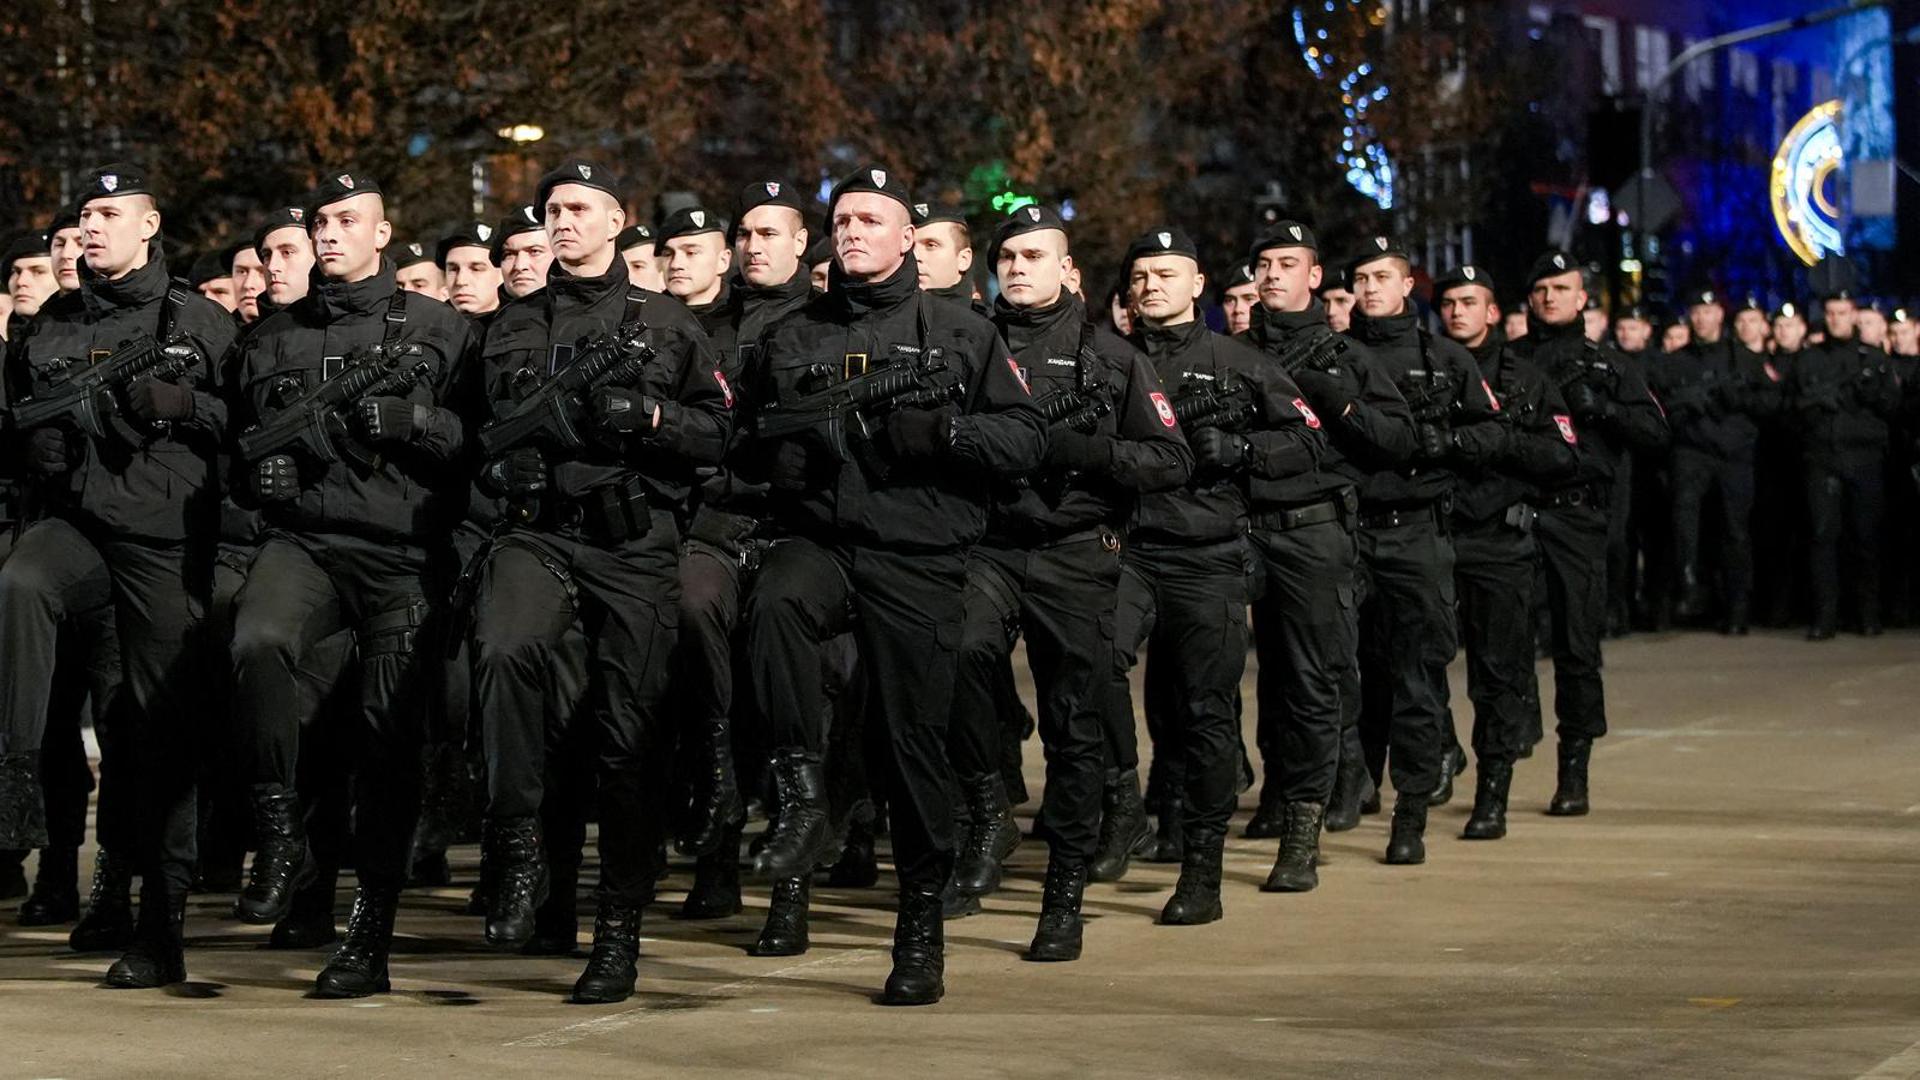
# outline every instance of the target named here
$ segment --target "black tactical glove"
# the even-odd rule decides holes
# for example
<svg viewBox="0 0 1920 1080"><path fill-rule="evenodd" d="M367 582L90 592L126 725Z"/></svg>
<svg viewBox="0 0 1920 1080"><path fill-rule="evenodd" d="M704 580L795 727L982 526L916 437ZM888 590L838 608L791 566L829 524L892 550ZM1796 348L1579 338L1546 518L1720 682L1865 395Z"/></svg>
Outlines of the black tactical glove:
<svg viewBox="0 0 1920 1080"><path fill-rule="evenodd" d="M263 459L255 466L253 477L255 495L263 503L285 502L297 498L300 492L299 470L294 458L288 455L274 455Z"/></svg>
<svg viewBox="0 0 1920 1080"><path fill-rule="evenodd" d="M1198 467L1232 470L1242 469L1249 464L1250 444L1246 438L1214 427L1202 427L1187 437Z"/></svg>
<svg viewBox="0 0 1920 1080"><path fill-rule="evenodd" d="M1567 403L1571 412L1577 419L1588 420L1596 420L1605 419L1612 415L1614 407L1612 401L1590 382L1581 382L1574 385L1567 393Z"/></svg>
<svg viewBox="0 0 1920 1080"><path fill-rule="evenodd" d="M1332 417L1340 416L1358 399L1360 388L1357 378L1349 371L1340 368L1337 373L1308 368L1304 368L1293 375L1295 381L1316 411Z"/></svg>
<svg viewBox="0 0 1920 1080"><path fill-rule="evenodd" d="M1416 457L1429 460L1442 458L1451 448L1451 430L1440 425L1428 422L1419 422L1416 427L1418 445L1416 449Z"/></svg>
<svg viewBox="0 0 1920 1080"><path fill-rule="evenodd" d="M596 421L606 429L623 434L650 433L657 429L660 415L664 410L658 401L637 391L620 388L602 388L596 392L592 400L592 412Z"/></svg>
<svg viewBox="0 0 1920 1080"><path fill-rule="evenodd" d="M482 485L497 497L518 498L539 494L547 490L549 483L549 470L542 454L537 447L525 447L512 451L487 463L481 474Z"/></svg>
<svg viewBox="0 0 1920 1080"><path fill-rule="evenodd" d="M950 408L928 409L898 409L886 416L883 427L884 438L895 454L901 457L932 457L944 453L951 444L951 424L953 413Z"/></svg>
<svg viewBox="0 0 1920 1080"><path fill-rule="evenodd" d="M806 491L809 468L810 456L805 445L798 441L789 439L778 442L766 459L767 480L770 486L776 490L788 492Z"/></svg>
<svg viewBox="0 0 1920 1080"><path fill-rule="evenodd" d="M145 378L134 383L128 390L128 405L136 416L147 422L188 420L195 414L195 400L191 387L153 378Z"/></svg>
<svg viewBox="0 0 1920 1080"><path fill-rule="evenodd" d="M1087 435L1072 431L1055 429L1051 434L1045 464L1077 471L1103 470L1111 467L1114 439L1110 435Z"/></svg>
<svg viewBox="0 0 1920 1080"><path fill-rule="evenodd" d="M72 442L68 432L58 427L49 426L35 429L27 436L28 459L36 471L48 476L64 474L74 468L79 463L80 451Z"/></svg>
<svg viewBox="0 0 1920 1080"><path fill-rule="evenodd" d="M430 421L428 408L400 398L390 397L374 397L361 400L354 414L359 432L369 440L396 443L408 443L417 439L424 431Z"/></svg>

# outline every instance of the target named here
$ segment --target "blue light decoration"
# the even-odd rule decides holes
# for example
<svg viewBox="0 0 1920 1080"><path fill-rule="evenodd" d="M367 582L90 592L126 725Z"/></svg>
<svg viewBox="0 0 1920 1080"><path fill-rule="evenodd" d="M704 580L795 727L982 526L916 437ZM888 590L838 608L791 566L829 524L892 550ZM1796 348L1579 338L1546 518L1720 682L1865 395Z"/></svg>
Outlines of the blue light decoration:
<svg viewBox="0 0 1920 1080"><path fill-rule="evenodd" d="M1812 266L1827 254L1843 254L1842 216L1835 189L1845 162L1839 123L1843 103L1836 99L1817 105L1790 128L1772 163L1769 186L1770 203L1777 228L1787 244L1804 264Z"/></svg>
<svg viewBox="0 0 1920 1080"><path fill-rule="evenodd" d="M1323 46L1330 36L1325 28L1309 26L1307 8L1302 4L1293 8L1292 21L1295 39L1305 63L1317 79L1324 81L1337 74L1344 123L1341 147L1335 154L1336 163L1344 167L1346 182L1384 210L1392 210L1395 200L1395 167L1367 118L1369 108L1389 98L1389 86L1375 78L1374 65L1364 61L1343 65L1330 48ZM1340 0L1345 7L1361 12L1369 25L1378 25L1385 14L1376 0ZM1322 13L1329 16L1339 13L1335 0L1322 0Z"/></svg>

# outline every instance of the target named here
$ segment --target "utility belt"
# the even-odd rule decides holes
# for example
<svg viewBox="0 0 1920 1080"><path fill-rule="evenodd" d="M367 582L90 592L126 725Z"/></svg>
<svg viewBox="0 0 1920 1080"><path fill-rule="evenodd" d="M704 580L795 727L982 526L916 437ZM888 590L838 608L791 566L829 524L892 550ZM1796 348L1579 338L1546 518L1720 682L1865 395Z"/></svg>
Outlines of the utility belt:
<svg viewBox="0 0 1920 1080"><path fill-rule="evenodd" d="M555 531L577 530L581 538L601 546L613 546L645 535L651 530L652 522L645 485L638 477L630 476L619 481L592 489L576 497L551 497L543 508L542 524Z"/></svg>
<svg viewBox="0 0 1920 1080"><path fill-rule="evenodd" d="M1353 488L1346 488L1334 498L1298 507L1256 512L1249 514L1249 524L1252 530L1280 532L1316 525L1353 521L1358 515L1358 497Z"/></svg>
<svg viewBox="0 0 1920 1080"><path fill-rule="evenodd" d="M1011 521L995 521L983 542L988 545L1020 550L1040 550L1099 540L1106 551L1118 551L1124 544L1124 535L1109 525L1102 523L1062 533L1041 526Z"/></svg>
<svg viewBox="0 0 1920 1080"><path fill-rule="evenodd" d="M1600 485L1592 485L1564 489L1545 496L1538 501L1539 507L1549 509L1560 509L1573 507L1588 506L1603 510L1608 507L1610 500L1610 490Z"/></svg>
<svg viewBox="0 0 1920 1080"><path fill-rule="evenodd" d="M1432 523L1445 532L1451 512L1451 497L1444 497L1429 502L1391 507L1361 508L1358 514L1360 528L1372 530L1394 529L1419 524Z"/></svg>

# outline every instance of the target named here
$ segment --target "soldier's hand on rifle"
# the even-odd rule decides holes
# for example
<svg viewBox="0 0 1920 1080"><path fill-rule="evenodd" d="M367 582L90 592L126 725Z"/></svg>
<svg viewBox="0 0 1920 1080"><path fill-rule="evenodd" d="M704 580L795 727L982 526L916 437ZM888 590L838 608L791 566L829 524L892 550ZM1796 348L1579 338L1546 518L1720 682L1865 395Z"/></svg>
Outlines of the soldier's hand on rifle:
<svg viewBox="0 0 1920 1080"><path fill-rule="evenodd" d="M1056 430L1051 433L1045 463L1077 471L1084 471L1109 468L1112 463L1113 437L1105 435L1089 435L1069 430Z"/></svg>
<svg viewBox="0 0 1920 1080"><path fill-rule="evenodd" d="M592 411L596 421L609 430L624 434L652 432L659 427L663 409L658 401L637 391L619 388L602 388L596 392L592 400Z"/></svg>
<svg viewBox="0 0 1920 1080"><path fill-rule="evenodd" d="M1308 368L1304 368L1294 374L1295 381L1317 411L1324 415L1339 416L1358 399L1360 387L1356 378L1345 370L1324 371Z"/></svg>
<svg viewBox="0 0 1920 1080"><path fill-rule="evenodd" d="M537 447L524 447L510 452L489 462L482 471L481 482L494 494L510 498L518 498L539 494L547 490L549 469L543 455Z"/></svg>
<svg viewBox="0 0 1920 1080"><path fill-rule="evenodd" d="M428 408L403 399L392 397L370 397L359 402L354 414L360 433L369 440L397 443L413 442L429 423Z"/></svg>
<svg viewBox="0 0 1920 1080"><path fill-rule="evenodd" d="M1416 428L1418 442L1417 457L1430 460L1442 458L1451 448L1451 430L1430 422L1419 422Z"/></svg>
<svg viewBox="0 0 1920 1080"><path fill-rule="evenodd" d="M776 490L791 492L806 491L811 457L805 445L799 440L788 439L777 442L767 458L766 471L769 485Z"/></svg>
<svg viewBox="0 0 1920 1080"><path fill-rule="evenodd" d="M1241 436L1211 427L1201 428L1189 435L1189 441L1196 463L1199 467L1235 470L1247 467L1250 447L1248 440Z"/></svg>
<svg viewBox="0 0 1920 1080"><path fill-rule="evenodd" d="M255 466L253 477L255 494L262 503L290 501L298 497L300 491L299 470L294 458L288 455L273 455L263 459Z"/></svg>
<svg viewBox="0 0 1920 1080"><path fill-rule="evenodd" d="M153 378L144 378L134 383L127 391L129 408L137 416L146 422L188 420L194 415L195 401L191 387Z"/></svg>
<svg viewBox="0 0 1920 1080"><path fill-rule="evenodd" d="M885 417L883 428L884 440L896 455L903 457L931 457L946 452L952 441L952 408L914 409L896 409Z"/></svg>
<svg viewBox="0 0 1920 1080"><path fill-rule="evenodd" d="M28 436L27 443L29 460L36 471L48 476L64 474L74 468L78 461L78 450L72 444L67 431L57 427L49 426L35 429Z"/></svg>

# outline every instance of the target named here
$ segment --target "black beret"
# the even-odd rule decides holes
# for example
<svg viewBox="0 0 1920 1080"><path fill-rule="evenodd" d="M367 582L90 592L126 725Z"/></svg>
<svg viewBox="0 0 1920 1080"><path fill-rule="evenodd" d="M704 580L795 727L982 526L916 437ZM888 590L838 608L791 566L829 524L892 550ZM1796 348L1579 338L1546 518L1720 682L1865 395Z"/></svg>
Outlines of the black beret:
<svg viewBox="0 0 1920 1080"><path fill-rule="evenodd" d="M834 254L834 248L829 230L823 229L814 234L810 234L811 238L803 257L805 263L809 268L831 260Z"/></svg>
<svg viewBox="0 0 1920 1080"><path fill-rule="evenodd" d="M79 193L73 204L76 210L94 199L139 194L156 195L145 170L138 165L126 162L113 162L90 169L82 181Z"/></svg>
<svg viewBox="0 0 1920 1080"><path fill-rule="evenodd" d="M618 188L618 178L612 170L592 162L576 159L567 161L545 175L540 179L534 206L542 212L552 191L559 186L571 184L592 188L606 193L618 202L621 197Z"/></svg>
<svg viewBox="0 0 1920 1080"><path fill-rule="evenodd" d="M305 208L299 207L282 207L270 212L256 227L252 235L252 247L257 251L263 247L268 236L275 231L285 228L296 228L306 231L310 228L310 217Z"/></svg>
<svg viewBox="0 0 1920 1080"><path fill-rule="evenodd" d="M868 165L855 170L839 181L832 190L827 210L830 218L833 207L843 195L857 193L875 193L897 201L911 213L912 204L906 187L897 175L885 168L873 165Z"/></svg>
<svg viewBox="0 0 1920 1080"><path fill-rule="evenodd" d="M35 232L20 232L9 237L0 248L0 291L4 291L8 284L7 279L10 275L15 262L23 258L50 257L49 245L42 240L42 234Z"/></svg>
<svg viewBox="0 0 1920 1080"><path fill-rule="evenodd" d="M687 236L726 231L726 222L718 215L700 207L684 207L668 215L658 231L657 242L662 244L671 239Z"/></svg>
<svg viewBox="0 0 1920 1080"><path fill-rule="evenodd" d="M435 247L435 263L444 269L451 251L461 247L478 247L490 250L495 231L494 226L484 222L466 222L439 240Z"/></svg>
<svg viewBox="0 0 1920 1080"><path fill-rule="evenodd" d="M1683 293L1680 299L1683 307L1708 306L1716 306L1721 304L1721 297L1715 290L1708 286L1692 288Z"/></svg>
<svg viewBox="0 0 1920 1080"><path fill-rule="evenodd" d="M1615 321L1637 320L1651 323L1655 320L1654 313L1644 305L1636 303L1627 305L1616 314Z"/></svg>
<svg viewBox="0 0 1920 1080"><path fill-rule="evenodd" d="M939 223L951 223L970 228L964 208L955 203L940 201L923 201L911 204L910 209L912 223L916 228Z"/></svg>
<svg viewBox="0 0 1920 1080"><path fill-rule="evenodd" d="M535 206L523 206L504 217L496 227L491 255L497 264L502 261L504 253L504 242L515 235L544 229L544 219Z"/></svg>
<svg viewBox="0 0 1920 1080"><path fill-rule="evenodd" d="M1018 208L1007 215L997 228L992 245L996 249L1006 241L1023 234L1050 230L1067 231L1066 224L1057 211L1050 207L1036 204Z"/></svg>
<svg viewBox="0 0 1920 1080"><path fill-rule="evenodd" d="M1736 313L1748 311L1765 312L1765 308L1758 293L1748 292L1741 299L1735 309Z"/></svg>
<svg viewBox="0 0 1920 1080"><path fill-rule="evenodd" d="M746 184L740 191L735 202L735 221L739 220L749 211L763 205L774 205L786 207L801 213L804 217L806 205L799 190L789 183L769 180Z"/></svg>
<svg viewBox="0 0 1920 1080"><path fill-rule="evenodd" d="M1915 321L1915 316L1911 309L1903 305L1894 308L1889 317L1892 323L1904 324Z"/></svg>
<svg viewBox="0 0 1920 1080"><path fill-rule="evenodd" d="M1383 258L1396 258L1411 263L1411 256L1399 241L1388 236L1378 235L1371 238L1348 260L1347 267L1350 276L1361 267Z"/></svg>
<svg viewBox="0 0 1920 1080"><path fill-rule="evenodd" d="M54 236L61 231L78 227L78 216L76 211L72 209L64 209L57 213L45 231L44 236L44 244L50 249Z"/></svg>
<svg viewBox="0 0 1920 1080"><path fill-rule="evenodd" d="M1140 258L1171 254L1185 256L1198 261L1197 247L1190 236L1176 227L1165 226L1151 229L1137 237L1129 244L1122 265L1129 266Z"/></svg>
<svg viewBox="0 0 1920 1080"><path fill-rule="evenodd" d="M1256 261L1261 253L1271 249L1289 247L1301 247L1318 253L1319 249L1316 236L1311 228L1304 223L1292 220L1285 220L1276 223L1255 240L1249 250L1248 260L1250 264Z"/></svg>
<svg viewBox="0 0 1920 1080"><path fill-rule="evenodd" d="M1327 268L1319 291L1323 294L1333 290L1351 291L1351 276L1349 270L1344 266Z"/></svg>
<svg viewBox="0 0 1920 1080"><path fill-rule="evenodd" d="M1436 299L1451 289L1467 285L1481 286L1492 292L1495 288L1492 275L1482 267L1470 264L1465 264L1448 270L1435 279L1433 294Z"/></svg>
<svg viewBox="0 0 1920 1080"><path fill-rule="evenodd" d="M382 194L382 190L376 179L368 175L347 171L341 171L325 177L309 196L307 202L309 215L331 204L363 194Z"/></svg>
<svg viewBox="0 0 1920 1080"><path fill-rule="evenodd" d="M1539 256L1529 269L1527 282L1529 290L1543 279L1583 270L1580 264L1571 254L1555 249Z"/></svg>
<svg viewBox="0 0 1920 1080"><path fill-rule="evenodd" d="M414 241L394 244L387 250L397 269L402 269L416 264L434 261L434 251L423 242Z"/></svg>
<svg viewBox="0 0 1920 1080"><path fill-rule="evenodd" d="M187 279L190 285L197 288L209 281L230 276L230 266L222 261L220 252L214 251L202 254L191 263Z"/></svg>
<svg viewBox="0 0 1920 1080"><path fill-rule="evenodd" d="M1798 318L1805 320L1806 314L1800 306L1791 301L1784 302L1771 313L1770 320L1777 320L1783 318Z"/></svg>
<svg viewBox="0 0 1920 1080"><path fill-rule="evenodd" d="M1236 263L1219 278L1220 287L1223 291L1242 286L1256 284L1255 279L1249 266L1243 263Z"/></svg>
<svg viewBox="0 0 1920 1080"><path fill-rule="evenodd" d="M655 247L658 237L652 226L643 223L629 226L622 230L616 238L616 250L623 251L638 246Z"/></svg>

